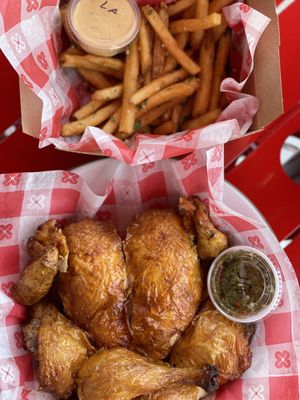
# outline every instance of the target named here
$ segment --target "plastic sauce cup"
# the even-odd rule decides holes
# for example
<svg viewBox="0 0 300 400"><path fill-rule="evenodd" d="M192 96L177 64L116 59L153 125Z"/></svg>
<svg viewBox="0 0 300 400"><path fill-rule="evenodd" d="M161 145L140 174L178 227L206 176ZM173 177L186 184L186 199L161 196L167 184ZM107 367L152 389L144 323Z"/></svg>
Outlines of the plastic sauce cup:
<svg viewBox="0 0 300 400"><path fill-rule="evenodd" d="M73 41L88 53L98 55L109 57L124 51L135 38L139 30L141 17L139 8L135 0L70 0L68 7L67 18L67 27Z"/></svg>
<svg viewBox="0 0 300 400"><path fill-rule="evenodd" d="M264 318L276 308L279 302L281 296L282 286L281 277L274 266L265 254L260 251L248 246L234 246L223 251L213 262L209 270L207 281L208 292L212 302L219 312L229 319L241 323L252 323Z"/></svg>

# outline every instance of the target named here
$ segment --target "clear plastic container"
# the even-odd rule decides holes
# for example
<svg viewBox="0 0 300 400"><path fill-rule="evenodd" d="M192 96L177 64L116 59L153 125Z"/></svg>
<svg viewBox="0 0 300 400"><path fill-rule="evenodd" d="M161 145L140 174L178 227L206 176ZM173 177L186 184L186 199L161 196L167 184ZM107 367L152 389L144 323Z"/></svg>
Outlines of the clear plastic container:
<svg viewBox="0 0 300 400"><path fill-rule="evenodd" d="M109 57L124 51L135 38L139 31L141 17L139 8L135 0L70 0L66 19L68 32L75 43L88 53L98 55Z"/></svg>
<svg viewBox="0 0 300 400"><path fill-rule="evenodd" d="M252 323L264 318L276 308L279 302L281 295L282 282L279 273L265 254L260 251L248 246L234 246L222 252L213 262L209 270L207 280L208 292L211 299L217 310L230 320L242 323Z"/></svg>

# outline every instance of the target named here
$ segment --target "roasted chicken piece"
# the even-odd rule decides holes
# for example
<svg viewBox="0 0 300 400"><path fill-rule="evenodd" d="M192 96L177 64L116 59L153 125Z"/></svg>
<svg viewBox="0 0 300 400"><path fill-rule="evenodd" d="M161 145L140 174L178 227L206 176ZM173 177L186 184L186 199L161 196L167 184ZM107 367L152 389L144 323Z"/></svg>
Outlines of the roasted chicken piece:
<svg viewBox="0 0 300 400"><path fill-rule="evenodd" d="M249 340L254 331L254 326L241 324L232 321L226 318L217 311L209 300L207 301L199 313L194 319L191 325L174 347L171 354L170 361L171 365L178 367L201 367L207 364L211 364L215 365L218 371L218 383L221 385L228 381L236 379L251 366L252 354L249 345Z"/></svg>
<svg viewBox="0 0 300 400"><path fill-rule="evenodd" d="M210 365L199 369L193 368L172 368L167 364L161 362L157 363L124 348L117 348L109 350L101 350L94 355L83 364L78 372L76 383L78 395L80 400L129 400L141 395L149 394L175 383L184 383L195 384L203 388L207 393L217 389L216 380L216 369Z"/></svg>
<svg viewBox="0 0 300 400"><path fill-rule="evenodd" d="M202 260L212 259L216 257L224 250L228 247L228 241L226 235L214 227L207 212L205 204L197 197L193 197L191 198L180 198L179 203L179 211L183 219L183 224L185 228L197 243L197 247L199 256Z"/></svg>
<svg viewBox="0 0 300 400"><path fill-rule="evenodd" d="M79 222L68 225L64 230L70 252L69 257L69 265L67 273L60 273L59 280L59 291L63 304L65 312L73 322L91 334L99 346L111 347L128 345L130 338L130 334L128 330L124 308L126 284L126 271L121 242L115 228L111 222L99 222L86 219Z"/></svg>
<svg viewBox="0 0 300 400"><path fill-rule="evenodd" d="M34 308L32 320L23 327L25 342L28 349L33 353L35 358L38 362L38 375L41 388L50 392L60 399L67 399L73 392L75 381L75 377L80 366L94 351L93 347L82 330L75 326L64 317L53 305L44 303L42 304L37 304Z"/></svg>
<svg viewBox="0 0 300 400"><path fill-rule="evenodd" d="M160 391L147 395L139 397L139 400L197 400L201 399L206 396L207 396L207 392L203 389L197 386L189 384L178 384L176 385L172 385L160 390Z"/></svg>
<svg viewBox="0 0 300 400"><path fill-rule="evenodd" d="M191 322L196 312L201 298L202 282L200 266L195 247L184 230L179 217L172 210L155 210L151 209L135 217L128 229L124 247L126 259L130 292L127 313L130 327L133 338L133 344L138 352L145 354L156 360L162 360L168 355L173 345Z"/></svg>
<svg viewBox="0 0 300 400"><path fill-rule="evenodd" d="M59 269L66 269L67 265L68 250L65 238L61 230L57 225L56 220L52 219L39 226L34 236L30 238L27 244L27 251L30 258L28 265L22 272L18 281L14 286L12 290L13 296L18 303L26 305L34 305L47 295L52 285L54 279Z"/></svg>

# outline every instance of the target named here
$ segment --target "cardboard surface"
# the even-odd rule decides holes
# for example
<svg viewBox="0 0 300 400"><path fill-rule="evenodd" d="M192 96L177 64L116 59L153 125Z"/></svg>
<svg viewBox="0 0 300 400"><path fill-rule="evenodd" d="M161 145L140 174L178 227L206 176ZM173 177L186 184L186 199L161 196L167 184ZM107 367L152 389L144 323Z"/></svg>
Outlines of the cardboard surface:
<svg viewBox="0 0 300 400"><path fill-rule="evenodd" d="M254 65L254 69L243 91L246 93L254 94L260 101L260 107L255 117L250 132L262 129L279 116L283 111L283 104L281 78L280 65L280 59L279 48L280 44L279 23L274 0L248 0L247 4L267 16L272 20L261 37L255 52Z"/></svg>
<svg viewBox="0 0 300 400"><path fill-rule="evenodd" d="M262 129L283 113L283 106L279 51L280 41L278 17L276 13L276 5L274 0L248 0L245 3L269 17L271 21L259 41L255 54L255 58L254 69L243 91L256 96L260 102L260 107L255 117L251 128L248 132L248 135ZM40 133L40 126L42 107L41 101L20 79L20 90L21 112L22 124L23 132L38 138Z"/></svg>

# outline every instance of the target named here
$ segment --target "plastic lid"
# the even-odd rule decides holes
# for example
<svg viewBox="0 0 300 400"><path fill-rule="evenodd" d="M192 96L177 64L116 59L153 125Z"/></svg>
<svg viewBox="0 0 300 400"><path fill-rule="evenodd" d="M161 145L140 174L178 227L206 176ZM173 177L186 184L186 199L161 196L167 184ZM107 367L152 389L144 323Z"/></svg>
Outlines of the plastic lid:
<svg viewBox="0 0 300 400"><path fill-rule="evenodd" d="M265 254L251 247L245 246L234 246L222 252L213 262L209 270L207 281L208 291L210 297L217 310L230 320L242 323L251 323L259 320L265 317L277 307L281 296L282 284L280 275L274 266Z"/></svg>
<svg viewBox="0 0 300 400"><path fill-rule="evenodd" d="M71 0L68 6L67 21L68 29L75 43L76 43L88 53L104 56L112 56L124 51L134 39L139 31L140 23L140 11L135 0Z"/></svg>

